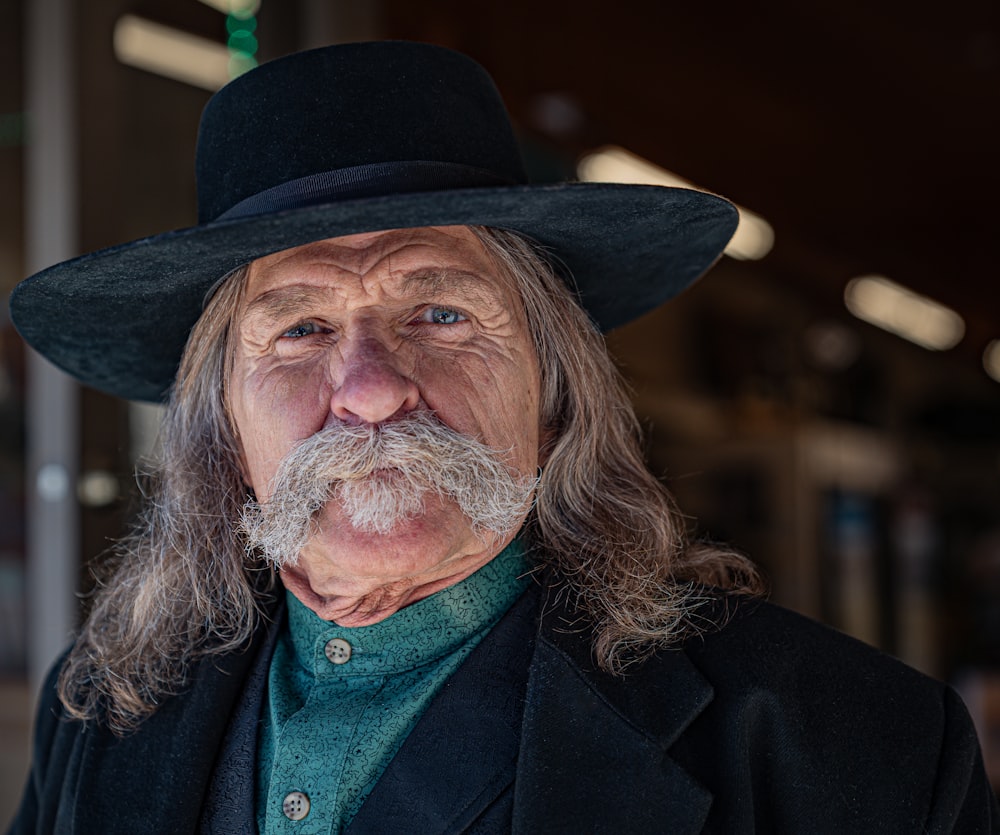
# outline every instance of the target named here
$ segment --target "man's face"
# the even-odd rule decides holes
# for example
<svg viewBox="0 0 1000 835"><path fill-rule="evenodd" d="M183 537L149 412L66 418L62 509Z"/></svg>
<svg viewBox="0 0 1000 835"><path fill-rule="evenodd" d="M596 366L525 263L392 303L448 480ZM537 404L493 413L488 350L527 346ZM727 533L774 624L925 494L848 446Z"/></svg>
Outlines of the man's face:
<svg viewBox="0 0 1000 835"><path fill-rule="evenodd" d="M330 425L376 425L395 421L412 412L431 412L446 426L499 452L513 474L535 476L539 444L539 372L520 297L498 277L477 238L463 226L372 233L336 238L277 253L251 263L244 301L235 318L235 355L229 389L231 409L241 444L244 475L262 505L268 502L272 480L282 459L300 442ZM400 608L464 578L493 558L513 536L483 542L453 499L430 492L419 515L401 520L385 533L355 527L338 498L331 499L317 514L306 546L281 574L286 587L322 618L350 626L377 622Z"/></svg>

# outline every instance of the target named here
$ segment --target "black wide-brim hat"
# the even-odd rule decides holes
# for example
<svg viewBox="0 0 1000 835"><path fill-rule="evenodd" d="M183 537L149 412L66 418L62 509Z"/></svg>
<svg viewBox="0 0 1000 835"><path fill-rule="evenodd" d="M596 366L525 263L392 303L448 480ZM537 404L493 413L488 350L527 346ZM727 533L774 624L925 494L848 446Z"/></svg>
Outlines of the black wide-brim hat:
<svg viewBox="0 0 1000 835"><path fill-rule="evenodd" d="M201 313L207 294L226 273L261 256L318 240L369 231L441 225L484 225L518 232L547 248L593 319L605 332L654 308L692 283L718 259L736 227L737 211L723 199L695 191L651 186L580 183L528 185L506 110L488 74L471 59L442 47L404 42L375 42L325 47L268 62L228 84L212 97L203 113L197 146L198 225L108 248L55 265L19 283L9 300L13 322L26 341L53 363L86 384L126 399L161 401L172 384L188 334Z"/></svg>

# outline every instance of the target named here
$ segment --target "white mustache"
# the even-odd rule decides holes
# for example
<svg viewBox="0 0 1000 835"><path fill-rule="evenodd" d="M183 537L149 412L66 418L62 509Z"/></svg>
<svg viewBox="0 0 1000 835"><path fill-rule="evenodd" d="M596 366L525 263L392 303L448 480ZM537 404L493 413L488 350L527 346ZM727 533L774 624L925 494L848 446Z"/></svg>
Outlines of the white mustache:
<svg viewBox="0 0 1000 835"><path fill-rule="evenodd" d="M427 493L455 501L480 539L500 538L515 529L520 523L539 479L512 472L502 459L503 453L449 429L430 412L415 412L399 420L383 424L331 425L300 443L282 461L271 483L271 496L267 502L247 501L241 523L249 544L278 566L294 563L311 534L313 516L331 500L338 500L354 528L385 535L401 522L421 515Z"/></svg>

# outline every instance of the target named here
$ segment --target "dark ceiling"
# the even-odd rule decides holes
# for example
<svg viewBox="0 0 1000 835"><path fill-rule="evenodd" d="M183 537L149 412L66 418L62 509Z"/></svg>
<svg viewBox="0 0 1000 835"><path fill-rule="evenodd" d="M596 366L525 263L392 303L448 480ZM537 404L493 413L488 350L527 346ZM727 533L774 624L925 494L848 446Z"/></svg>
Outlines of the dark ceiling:
<svg viewBox="0 0 1000 835"><path fill-rule="evenodd" d="M826 303L838 304L845 283L856 274L878 272L950 305L964 315L969 330L957 354L978 357L989 340L1000 337L1000 295L996 255L1000 177L1000 4L993 0L960 0L944 4L850 0L782 0L768 4L634 0L616 3L551 0L473 4L456 0L417 3L383 0L387 35L444 43L472 54L493 73L521 130L568 158L599 144L617 143L765 216L776 229L776 247L765 263L770 272ZM578 107L580 121L557 135L542 127L536 115L540 98L554 94Z"/></svg>

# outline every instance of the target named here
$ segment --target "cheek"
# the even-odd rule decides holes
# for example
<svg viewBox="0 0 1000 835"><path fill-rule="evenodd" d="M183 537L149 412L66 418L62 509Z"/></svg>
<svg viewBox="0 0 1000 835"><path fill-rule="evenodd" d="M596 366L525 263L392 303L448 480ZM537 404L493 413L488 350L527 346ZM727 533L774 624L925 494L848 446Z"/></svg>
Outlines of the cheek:
<svg viewBox="0 0 1000 835"><path fill-rule="evenodd" d="M233 412L239 435L245 470L245 476L259 498L283 458L295 443L313 434L323 426L327 412L321 407L323 384L304 368L294 372L283 368L281 373L251 374L243 380L234 395Z"/></svg>
<svg viewBox="0 0 1000 835"><path fill-rule="evenodd" d="M525 472L533 472L540 463L538 455L540 446L538 400L537 388L526 386L522 390L520 397L512 397L504 403L505 408L502 414L502 429L509 439L508 443L515 449L519 460L517 466Z"/></svg>
<svg viewBox="0 0 1000 835"><path fill-rule="evenodd" d="M539 397L537 377L533 375L533 366L528 359L520 366L516 359L506 358L502 360L477 355L463 357L461 362L453 362L436 367L431 374L425 366L420 385L425 401L451 429L476 438L492 448L507 453L507 462L522 472L532 472L537 465L539 418Z"/></svg>

